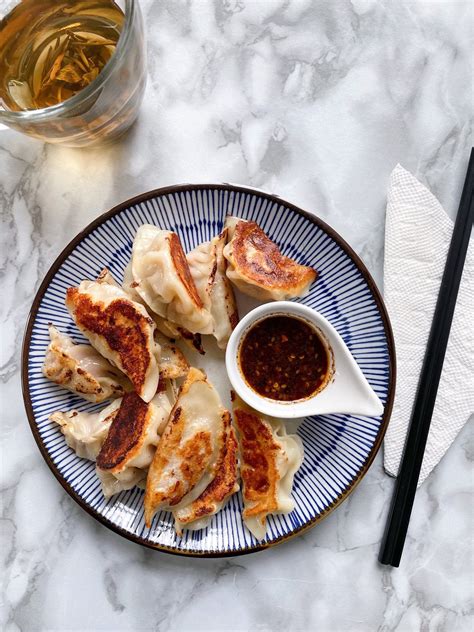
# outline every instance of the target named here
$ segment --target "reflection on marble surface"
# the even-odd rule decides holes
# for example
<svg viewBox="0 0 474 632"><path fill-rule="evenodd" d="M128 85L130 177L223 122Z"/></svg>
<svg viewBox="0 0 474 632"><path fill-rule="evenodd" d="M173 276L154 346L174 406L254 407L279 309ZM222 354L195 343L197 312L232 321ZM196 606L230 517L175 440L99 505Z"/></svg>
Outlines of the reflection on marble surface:
<svg viewBox="0 0 474 632"><path fill-rule="evenodd" d="M376 560L393 484L383 473L380 456L349 500L315 529L278 548L246 557L217 560L180 559L137 547L99 525L65 494L44 463L30 433L20 395L20 346L29 306L45 272L68 241L94 217L119 202L145 190L176 182L227 181L265 188L313 212L332 224L352 245L381 284L385 193L389 174L398 161L429 186L450 214L455 212L471 142L472 124L471 2L399 2L367 0L320 2L297 0L195 0L190 2L141 0L148 27L150 77L141 117L128 135L112 146L83 151L47 146L8 130L0 130L1 251L2 255L1 423L3 512L1 549L4 602L1 625L6 631L55 630L314 630L332 632L437 630L445 632L471 630L472 571L469 565L473 450L472 427L467 426L418 493L401 569L380 568Z"/></svg>

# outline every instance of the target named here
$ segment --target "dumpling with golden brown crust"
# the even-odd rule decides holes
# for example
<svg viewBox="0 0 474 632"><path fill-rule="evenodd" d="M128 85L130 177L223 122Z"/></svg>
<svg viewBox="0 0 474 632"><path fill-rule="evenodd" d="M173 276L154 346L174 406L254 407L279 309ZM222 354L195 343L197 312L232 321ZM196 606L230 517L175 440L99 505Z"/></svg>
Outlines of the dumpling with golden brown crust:
<svg viewBox="0 0 474 632"><path fill-rule="evenodd" d="M160 348L154 339L155 326L144 306L132 300L121 287L99 281L82 281L79 286L68 288L66 295L66 305L78 327L102 356L108 360L128 377L139 396L147 403L156 394L159 378L159 364Z"/></svg>
<svg viewBox="0 0 474 632"><path fill-rule="evenodd" d="M292 259L282 255L278 247L255 222L243 220L233 217L227 217L226 226L229 231L229 241L224 249L224 255L228 262L227 275L233 284L245 294L263 300L283 300L305 295L317 275L316 271L309 267L300 264Z"/></svg>
<svg viewBox="0 0 474 632"><path fill-rule="evenodd" d="M173 328L169 330L167 334L163 334L159 326L161 318L151 313L149 313L156 326L154 334L154 339L159 345L161 350L159 362L159 368L160 376L165 379L174 379L185 376L189 368L189 364L181 351L173 344L169 338L177 337L181 337L180 333ZM131 263L126 268L124 274L124 280L122 288L129 296L133 301L142 305L146 308L146 305L134 288L131 278ZM116 281L108 269L104 268L101 272L97 280L100 283L106 283L120 288L120 286ZM176 336L172 335L176 332Z"/></svg>
<svg viewBox="0 0 474 632"><path fill-rule="evenodd" d="M176 532L181 535L184 530L197 530L206 528L214 515L221 510L233 494L239 491L238 478L238 446L235 431L232 425L231 414L227 410L223 420L225 437L217 463L215 477L199 497L189 504L173 512Z"/></svg>
<svg viewBox="0 0 474 632"><path fill-rule="evenodd" d="M161 317L193 333L212 334L212 318L210 313L204 306L195 285L178 235L174 232L163 230L151 225L143 225L138 229L133 242L131 265L133 280L133 287L150 309Z"/></svg>
<svg viewBox="0 0 474 632"><path fill-rule="evenodd" d="M207 487L215 477L217 463L224 437L224 421L227 411L223 408L219 395L201 370L191 368L186 379L179 392L177 400L170 414L168 423L159 443L147 476L145 499L145 522L149 527L156 512L163 509L177 509L195 500Z"/></svg>
<svg viewBox="0 0 474 632"><path fill-rule="evenodd" d="M246 404L232 392L234 419L238 433L244 506L243 517L244 523L252 534L259 540L264 539L266 532L268 514L288 514L294 509L294 501L291 495L294 476L303 461L303 446L300 438L296 435L288 435L283 421L268 417L254 410Z"/></svg>
<svg viewBox="0 0 474 632"><path fill-rule="evenodd" d="M104 496L109 497L123 490L129 489L145 480L148 468L153 458L160 436L166 425L173 403L170 397L170 392L165 390L166 382L162 381L160 385L164 389L159 391L149 403L145 403L136 393L130 393L125 395L111 425L106 438L96 460L96 470L102 485Z"/></svg>
<svg viewBox="0 0 474 632"><path fill-rule="evenodd" d="M225 349L230 336L239 319L238 311L232 286L226 275L227 261L223 255L223 251L227 240L227 228L221 234L215 237L211 241L199 245L194 250L187 254L187 259L196 287L204 305L211 312L213 325L212 332L220 348Z"/></svg>
<svg viewBox="0 0 474 632"><path fill-rule="evenodd" d="M50 343L47 349L43 366L43 373L47 378L74 393L91 402L99 403L111 398L115 398L123 396L125 392L132 389L130 381L117 369L113 366L91 346L86 344L77 344L67 335L61 332L50 323L49 327Z"/></svg>

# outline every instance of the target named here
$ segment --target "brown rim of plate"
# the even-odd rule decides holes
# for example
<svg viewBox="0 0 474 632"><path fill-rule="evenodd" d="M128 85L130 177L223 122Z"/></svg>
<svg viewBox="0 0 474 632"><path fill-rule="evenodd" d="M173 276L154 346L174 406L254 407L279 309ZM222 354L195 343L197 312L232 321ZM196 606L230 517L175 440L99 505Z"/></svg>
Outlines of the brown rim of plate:
<svg viewBox="0 0 474 632"><path fill-rule="evenodd" d="M396 364L395 347L391 325L382 297L373 279L362 260L337 232L322 220L275 195L251 188L223 183L224 184L186 184L163 187L141 194L121 203L99 216L89 224L64 248L49 269L36 294L29 313L22 346L21 378L23 398L31 430L42 455L48 466L67 493L86 511L97 520L116 533L131 541L153 549L172 554L190 557L230 557L257 552L287 541L308 530L325 518L349 496L365 475L373 461L380 447L387 428L393 406L396 378ZM203 551L187 551L151 542L128 532L115 524L90 507L69 485L63 478L55 466L40 437L31 402L28 378L28 357L32 331L41 300L52 279L66 258L83 239L105 221L132 206L156 197L175 193L209 189L251 194L283 205L302 216L327 233L352 260L365 280L373 296L382 318L389 354L389 377L387 399L380 427L373 446L359 472L333 503L319 515L289 534L269 542L235 551L214 552L209 550Z"/></svg>

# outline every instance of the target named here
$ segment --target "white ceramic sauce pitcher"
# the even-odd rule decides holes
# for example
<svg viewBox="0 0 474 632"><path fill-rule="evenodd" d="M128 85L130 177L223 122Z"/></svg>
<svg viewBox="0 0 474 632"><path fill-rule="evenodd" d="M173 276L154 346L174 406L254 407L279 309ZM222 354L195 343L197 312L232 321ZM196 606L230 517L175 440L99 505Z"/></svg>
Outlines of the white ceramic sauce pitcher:
<svg viewBox="0 0 474 632"><path fill-rule="evenodd" d="M262 305L252 310L240 321L230 337L226 352L226 367L231 384L240 397L253 408L272 417L287 418L300 418L315 415L334 413L344 413L368 416L380 416L385 408L367 381L342 338L328 320L316 311L299 303L287 301L279 301ZM333 370L330 381L321 390L303 400L288 402L271 399L260 395L248 385L241 372L238 357L240 344L244 336L255 323L269 316L286 315L300 318L317 329L322 336L332 355Z"/></svg>

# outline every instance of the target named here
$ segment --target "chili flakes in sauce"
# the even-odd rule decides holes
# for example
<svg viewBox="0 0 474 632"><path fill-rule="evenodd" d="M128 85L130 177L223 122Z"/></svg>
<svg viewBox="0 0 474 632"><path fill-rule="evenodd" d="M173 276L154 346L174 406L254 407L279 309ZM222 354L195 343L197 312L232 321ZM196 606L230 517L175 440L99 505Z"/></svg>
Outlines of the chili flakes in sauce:
<svg viewBox="0 0 474 632"><path fill-rule="evenodd" d="M316 330L302 319L292 316L278 315L264 318L252 326L242 340L239 351L239 360L242 373L249 386L261 396L280 401L294 401L306 398L315 393L325 381L329 368L329 361L327 349Z"/></svg>

